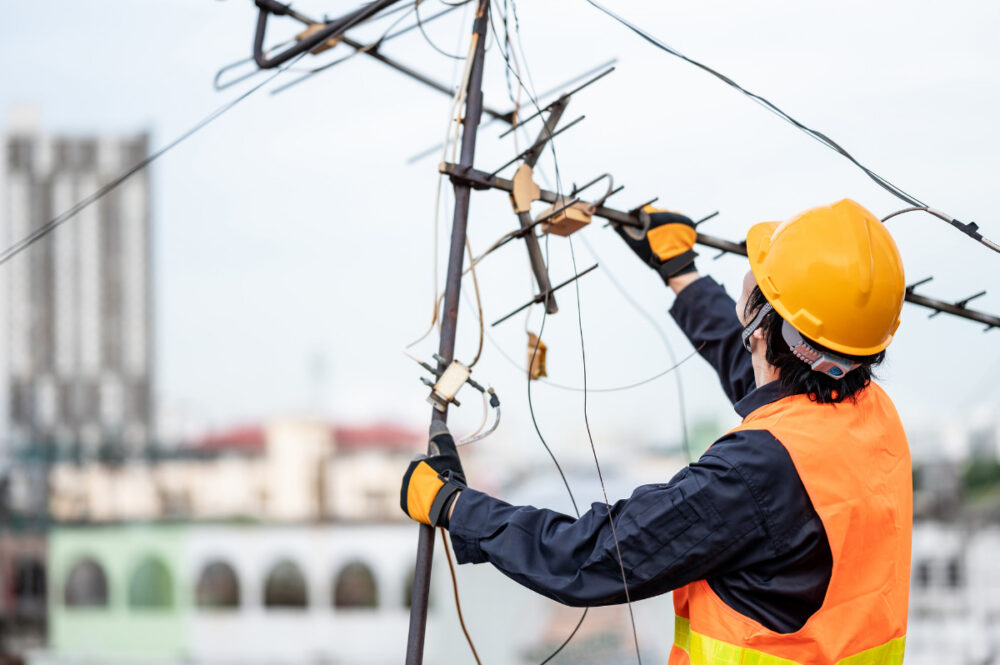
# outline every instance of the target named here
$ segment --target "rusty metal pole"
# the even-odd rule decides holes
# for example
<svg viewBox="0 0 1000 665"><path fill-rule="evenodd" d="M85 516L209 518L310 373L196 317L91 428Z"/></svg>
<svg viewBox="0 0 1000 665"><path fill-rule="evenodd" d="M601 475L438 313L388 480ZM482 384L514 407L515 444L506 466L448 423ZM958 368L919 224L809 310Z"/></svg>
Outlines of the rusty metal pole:
<svg viewBox="0 0 1000 665"><path fill-rule="evenodd" d="M454 181L455 204L442 316L439 356L444 360L438 367L443 370L453 359L464 257L471 188L467 182ZM488 24L489 0L479 0L473 31L475 46L467 89L459 168L470 169L473 165L477 132L483 110L482 80L483 76L486 35ZM420 524L415 569L412 590L408 641L405 665L422 665L431 569L434 541L434 528ZM434 409L432 413L431 429L435 429L447 421L447 412Z"/></svg>

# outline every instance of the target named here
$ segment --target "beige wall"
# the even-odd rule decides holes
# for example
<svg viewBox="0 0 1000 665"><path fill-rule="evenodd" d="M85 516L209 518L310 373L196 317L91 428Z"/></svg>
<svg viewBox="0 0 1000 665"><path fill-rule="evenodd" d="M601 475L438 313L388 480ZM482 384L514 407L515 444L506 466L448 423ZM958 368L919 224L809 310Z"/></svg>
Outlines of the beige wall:
<svg viewBox="0 0 1000 665"><path fill-rule="evenodd" d="M329 425L319 422L297 421L279 421L267 426L264 480L266 498L264 506L264 517L279 521L314 520L322 517L323 462L332 452L332 441Z"/></svg>
<svg viewBox="0 0 1000 665"><path fill-rule="evenodd" d="M121 466L60 463L53 466L49 503L54 519L64 522L86 521L99 522L156 520L166 518L195 519L223 519L244 518L283 522L297 522L327 519L381 521L403 519L397 503L400 477L412 455L381 450L336 454L329 426L319 422L285 420L267 425L264 454L225 454L203 459L177 458L151 463L131 463Z"/></svg>
<svg viewBox="0 0 1000 665"><path fill-rule="evenodd" d="M401 476L413 455L375 451L342 454L327 461L325 476L327 480L324 496L326 516L340 520L371 520L375 521L400 520L405 518L399 506L399 492Z"/></svg>

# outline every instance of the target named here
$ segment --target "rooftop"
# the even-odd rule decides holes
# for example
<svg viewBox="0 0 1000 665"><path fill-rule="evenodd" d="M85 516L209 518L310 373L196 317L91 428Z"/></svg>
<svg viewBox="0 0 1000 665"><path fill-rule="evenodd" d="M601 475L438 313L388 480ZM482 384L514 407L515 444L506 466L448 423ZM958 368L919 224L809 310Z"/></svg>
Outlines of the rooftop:
<svg viewBox="0 0 1000 665"><path fill-rule="evenodd" d="M363 425L329 426L331 440L340 452L355 452L367 450L376 450L396 452L418 451L425 437L421 432L402 425L391 423L376 423ZM215 453L234 452L248 454L262 454L265 448L267 432L265 425L241 425L218 430L210 433L190 443L186 448L192 452L205 453Z"/></svg>

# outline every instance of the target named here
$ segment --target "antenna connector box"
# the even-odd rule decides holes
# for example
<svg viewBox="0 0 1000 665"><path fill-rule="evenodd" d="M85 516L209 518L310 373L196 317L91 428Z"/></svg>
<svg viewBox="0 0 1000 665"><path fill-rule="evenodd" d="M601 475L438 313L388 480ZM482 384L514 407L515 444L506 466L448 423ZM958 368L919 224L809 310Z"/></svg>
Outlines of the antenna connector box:
<svg viewBox="0 0 1000 665"><path fill-rule="evenodd" d="M590 224L592 217L591 205L582 201L572 204L551 216L551 218L541 224L541 233L552 234L566 237ZM559 200L542 215L548 215L566 204L567 200Z"/></svg>
<svg viewBox="0 0 1000 665"><path fill-rule="evenodd" d="M471 369L454 359L440 376L438 380L433 387L427 401L439 411L444 412L450 402L455 402L455 397L459 389L470 379Z"/></svg>

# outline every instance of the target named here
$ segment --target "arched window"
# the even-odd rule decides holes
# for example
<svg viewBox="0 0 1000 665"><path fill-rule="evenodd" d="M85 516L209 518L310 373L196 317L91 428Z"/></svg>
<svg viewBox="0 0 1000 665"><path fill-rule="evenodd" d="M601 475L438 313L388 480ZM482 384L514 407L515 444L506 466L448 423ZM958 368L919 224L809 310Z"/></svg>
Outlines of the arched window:
<svg viewBox="0 0 1000 665"><path fill-rule="evenodd" d="M947 585L952 588L958 588L964 586L964 573L960 561L957 559L950 559L947 565L946 572Z"/></svg>
<svg viewBox="0 0 1000 665"><path fill-rule="evenodd" d="M165 609L173 607L174 597L172 578L170 571L166 564L158 558L150 556L141 560L134 569L129 579L128 592L128 603L131 608L152 609Z"/></svg>
<svg viewBox="0 0 1000 665"><path fill-rule="evenodd" d="M88 607L107 607L109 596L107 578L103 568L93 558L85 558L78 561L71 567L67 576L64 588L64 601L67 607L75 608Z"/></svg>
<svg viewBox="0 0 1000 665"><path fill-rule="evenodd" d="M412 603L412 591L415 574L415 570L411 567L404 580L403 592L402 599L403 607L410 610ZM433 607L434 595L429 588L428 595L428 607Z"/></svg>
<svg viewBox="0 0 1000 665"><path fill-rule="evenodd" d="M208 563L202 571L197 583L196 592L196 606L203 608L237 608L240 603L240 588L238 578L233 568L224 561L217 560Z"/></svg>
<svg viewBox="0 0 1000 665"><path fill-rule="evenodd" d="M344 566L335 578L333 592L333 603L336 608L375 608L377 604L377 586L375 576L369 567L360 561L354 561Z"/></svg>
<svg viewBox="0 0 1000 665"><path fill-rule="evenodd" d="M266 578L264 592L264 606L271 608L305 608L307 604L307 591L304 577L298 566L290 560L283 560L271 568Z"/></svg>
<svg viewBox="0 0 1000 665"><path fill-rule="evenodd" d="M921 588L926 588L930 586L931 582L931 567L929 562L925 560L921 560L917 564L915 568L916 585Z"/></svg>
<svg viewBox="0 0 1000 665"><path fill-rule="evenodd" d="M410 609L412 605L412 588L415 576L415 572L412 568L404 579L403 592L403 607L406 609Z"/></svg>

